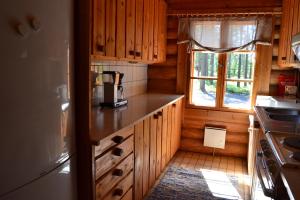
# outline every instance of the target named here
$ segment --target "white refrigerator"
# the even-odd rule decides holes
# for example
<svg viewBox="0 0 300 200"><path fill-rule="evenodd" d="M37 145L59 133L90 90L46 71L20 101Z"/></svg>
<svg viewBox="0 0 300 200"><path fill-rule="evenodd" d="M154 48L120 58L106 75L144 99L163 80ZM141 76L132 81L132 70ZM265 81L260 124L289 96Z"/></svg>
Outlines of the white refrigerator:
<svg viewBox="0 0 300 200"><path fill-rule="evenodd" d="M76 166L74 92L73 74L74 68L74 2L70 0L5 0L1 2L0 13L0 200L77 200L76 177Z"/></svg>

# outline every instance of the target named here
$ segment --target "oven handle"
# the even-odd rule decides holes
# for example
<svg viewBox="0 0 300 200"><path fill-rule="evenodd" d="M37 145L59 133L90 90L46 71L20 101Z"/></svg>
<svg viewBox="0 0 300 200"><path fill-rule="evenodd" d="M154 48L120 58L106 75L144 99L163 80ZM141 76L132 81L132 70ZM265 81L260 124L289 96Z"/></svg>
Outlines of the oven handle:
<svg viewBox="0 0 300 200"><path fill-rule="evenodd" d="M260 163L259 156L260 158L262 157L262 153L261 152L257 152L256 161L256 167L257 175L259 179L259 181L261 185L263 192L267 197L273 198L275 197L274 192L274 190L273 189L269 189L265 186L262 176L260 169ZM262 162L261 163L262 165Z"/></svg>

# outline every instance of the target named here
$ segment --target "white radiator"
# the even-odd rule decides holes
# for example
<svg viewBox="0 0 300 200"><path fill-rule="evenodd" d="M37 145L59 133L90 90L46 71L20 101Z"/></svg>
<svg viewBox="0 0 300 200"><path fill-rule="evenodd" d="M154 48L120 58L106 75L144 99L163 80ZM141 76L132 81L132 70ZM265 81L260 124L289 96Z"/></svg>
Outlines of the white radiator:
<svg viewBox="0 0 300 200"><path fill-rule="evenodd" d="M205 127L204 138L204 146L216 148L219 148L224 149L225 147L226 129L219 128L213 127Z"/></svg>

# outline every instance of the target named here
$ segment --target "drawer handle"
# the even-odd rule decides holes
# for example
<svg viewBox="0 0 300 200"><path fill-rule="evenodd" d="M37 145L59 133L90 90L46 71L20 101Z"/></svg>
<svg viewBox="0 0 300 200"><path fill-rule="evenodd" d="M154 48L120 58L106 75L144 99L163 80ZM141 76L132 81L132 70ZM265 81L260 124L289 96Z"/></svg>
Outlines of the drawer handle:
<svg viewBox="0 0 300 200"><path fill-rule="evenodd" d="M112 138L112 141L118 144L122 143L124 141L124 137L120 136L116 136Z"/></svg>
<svg viewBox="0 0 300 200"><path fill-rule="evenodd" d="M114 176L118 176L119 177L123 176L123 170L119 169L115 169L112 174Z"/></svg>
<svg viewBox="0 0 300 200"><path fill-rule="evenodd" d="M135 52L135 54L137 57L141 57L141 52Z"/></svg>
<svg viewBox="0 0 300 200"><path fill-rule="evenodd" d="M123 152L124 153L123 149L119 148L115 148L112 153L113 155L118 156L122 156Z"/></svg>
<svg viewBox="0 0 300 200"><path fill-rule="evenodd" d="M104 45L101 45L97 44L96 47L99 52L105 52L105 48Z"/></svg>
<svg viewBox="0 0 300 200"><path fill-rule="evenodd" d="M158 119L158 114L154 114L153 118L154 116L154 119Z"/></svg>
<svg viewBox="0 0 300 200"><path fill-rule="evenodd" d="M172 104L173 107L177 107L176 106L175 102L174 104Z"/></svg>
<svg viewBox="0 0 300 200"><path fill-rule="evenodd" d="M123 193L123 189L118 188L114 190L113 195L114 196L122 196L124 192Z"/></svg>
<svg viewBox="0 0 300 200"><path fill-rule="evenodd" d="M134 56L135 52L136 51L130 50L129 52L129 56L130 55Z"/></svg>
<svg viewBox="0 0 300 200"><path fill-rule="evenodd" d="M158 114L160 116L162 116L163 113L161 112L163 111L159 111Z"/></svg>
<svg viewBox="0 0 300 200"><path fill-rule="evenodd" d="M155 54L154 56L153 54L154 59L157 59L158 57L159 56Z"/></svg>

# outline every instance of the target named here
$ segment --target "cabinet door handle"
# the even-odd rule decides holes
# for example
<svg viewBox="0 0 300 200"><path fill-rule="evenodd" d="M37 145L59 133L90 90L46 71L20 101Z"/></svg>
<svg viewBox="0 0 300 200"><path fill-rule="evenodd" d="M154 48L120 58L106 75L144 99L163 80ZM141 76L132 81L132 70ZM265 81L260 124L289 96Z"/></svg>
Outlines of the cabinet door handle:
<svg viewBox="0 0 300 200"><path fill-rule="evenodd" d="M174 104L172 104L173 107L177 107L176 106L175 102Z"/></svg>
<svg viewBox="0 0 300 200"><path fill-rule="evenodd" d="M124 153L123 149L119 148L115 148L112 152L113 155L121 157L119 156L122 156L123 152Z"/></svg>
<svg viewBox="0 0 300 200"><path fill-rule="evenodd" d="M159 58L158 57L158 55L154 54L153 57L155 59Z"/></svg>
<svg viewBox="0 0 300 200"><path fill-rule="evenodd" d="M119 177L123 176L123 170L119 169L115 169L112 174L114 176L119 176Z"/></svg>
<svg viewBox="0 0 300 200"><path fill-rule="evenodd" d="M123 189L119 188L118 188L114 190L113 195L114 196L122 196L124 192Z"/></svg>
<svg viewBox="0 0 300 200"><path fill-rule="evenodd" d="M162 116L163 112L162 114L162 111L159 111L157 114L160 116Z"/></svg>
<svg viewBox="0 0 300 200"><path fill-rule="evenodd" d="M124 141L124 137L122 136L116 136L112 138L112 141L118 144L122 143Z"/></svg>
<svg viewBox="0 0 300 200"><path fill-rule="evenodd" d="M141 52L135 52L135 56L140 57L141 57Z"/></svg>
<svg viewBox="0 0 300 200"><path fill-rule="evenodd" d="M154 119L158 119L158 114L155 114L153 115Z"/></svg>
<svg viewBox="0 0 300 200"><path fill-rule="evenodd" d="M96 49L100 52L105 52L105 47L106 46L97 44L96 47Z"/></svg>
<svg viewBox="0 0 300 200"><path fill-rule="evenodd" d="M131 50L129 51L129 55L135 56L133 55L135 55L135 51Z"/></svg>

